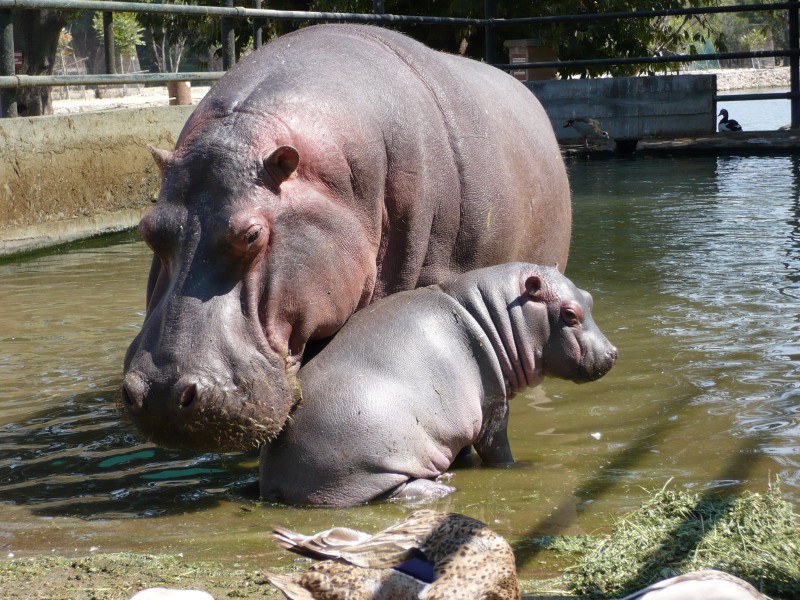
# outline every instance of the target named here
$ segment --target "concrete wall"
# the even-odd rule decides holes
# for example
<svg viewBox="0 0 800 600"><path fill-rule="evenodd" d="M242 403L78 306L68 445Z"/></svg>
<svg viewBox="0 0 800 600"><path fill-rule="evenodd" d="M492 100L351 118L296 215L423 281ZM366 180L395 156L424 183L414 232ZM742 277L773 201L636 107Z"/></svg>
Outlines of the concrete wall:
<svg viewBox="0 0 800 600"><path fill-rule="evenodd" d="M550 118L559 140L582 139L572 128L563 128L567 119L579 116L590 116L599 120L603 129L609 132L611 139L658 137L662 136L675 137L705 135L714 132L716 124L715 106L716 79L715 75L676 75L663 76L537 81L524 82L542 103Z"/></svg>
<svg viewBox="0 0 800 600"><path fill-rule="evenodd" d="M134 226L157 194L160 183L157 170L147 149L147 143L172 150L183 125L192 110L192 106L145 108L31 118L0 119L0 255L24 251Z"/></svg>

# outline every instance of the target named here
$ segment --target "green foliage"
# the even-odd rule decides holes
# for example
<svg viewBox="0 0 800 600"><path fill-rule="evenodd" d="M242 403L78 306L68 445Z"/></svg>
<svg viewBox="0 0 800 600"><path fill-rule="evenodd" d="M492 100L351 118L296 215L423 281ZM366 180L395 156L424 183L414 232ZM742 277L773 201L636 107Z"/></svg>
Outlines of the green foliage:
<svg viewBox="0 0 800 600"><path fill-rule="evenodd" d="M642 18L621 20L585 21L499 28L496 55L501 62L506 55L502 40L537 38L546 46L555 47L561 60L569 60L668 55L687 50L694 44L702 44L713 34L704 15L676 18ZM705 6L716 4L716 0L559 0L549 2L530 2L526 0L508 0L497 3L497 18L510 18L620 12L643 10L673 9L687 6ZM427 25L400 27L414 37L436 48L455 52L466 47L466 54L481 59L485 54L483 29L475 27L451 28ZM386 13L480 18L484 16L484 0L437 0L425 3L406 0L385 0ZM612 67L562 68L559 73L563 76L631 75L654 70L669 70L677 65L660 64L647 67L639 65L624 65ZM372 12L371 0L315 0L312 6L314 10Z"/></svg>
<svg viewBox="0 0 800 600"><path fill-rule="evenodd" d="M114 42L116 53L120 56L128 58L132 58L136 56L136 47L144 44L142 37L143 30L136 17L133 13L118 13L113 13L113 22ZM103 41L104 35L103 16L101 12L96 12L93 18L92 25L99 38Z"/></svg>
<svg viewBox="0 0 800 600"><path fill-rule="evenodd" d="M769 48L771 41L775 48L787 48L788 16L785 10L774 11L731 13L724 13L710 16L708 20L711 28L716 31L719 38L725 40L731 50L757 50ZM723 0L719 3L725 6L750 4L745 0Z"/></svg>
<svg viewBox="0 0 800 600"><path fill-rule="evenodd" d="M155 55L157 66L160 72L177 72L184 53L188 52L200 57L207 57L211 52L219 57L221 50L221 20L216 17L173 14L156 14L138 13L137 18L140 24L147 29L152 49ZM249 20L242 19L234 19L237 53L245 53L252 44L252 26ZM138 0L144 2L156 4L203 5L210 5L207 0ZM265 2L263 6L271 8L283 8L275 6L276 2Z"/></svg>
<svg viewBox="0 0 800 600"><path fill-rule="evenodd" d="M174 14L159 14L137 13L136 17L138 22L147 30L149 43L154 54L156 65L159 72L177 72L189 38L201 39L206 47L213 44L212 40L206 38L201 32L200 23L211 19L207 17L196 17ZM172 0L168 2L164 2L149 0L140 0L147 3L168 4L193 4L180 0Z"/></svg>

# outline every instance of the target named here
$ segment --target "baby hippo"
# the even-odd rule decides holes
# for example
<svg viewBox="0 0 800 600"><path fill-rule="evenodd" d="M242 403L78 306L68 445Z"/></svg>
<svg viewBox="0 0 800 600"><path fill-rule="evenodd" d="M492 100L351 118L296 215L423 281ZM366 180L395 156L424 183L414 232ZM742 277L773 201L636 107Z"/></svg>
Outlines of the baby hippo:
<svg viewBox="0 0 800 600"><path fill-rule="evenodd" d="M508 400L523 388L538 385L546 375L584 383L600 378L614 366L618 353L591 319L592 296L578 288L556 269L518 262L472 271L440 284L388 296L354 314L326 348L298 372L304 398L275 441L262 449L260 460L261 496L267 500L310 505L349 506L387 497L419 498L444 496L454 489L438 481L461 451L472 446L485 464L501 464L514 462L507 436Z"/></svg>

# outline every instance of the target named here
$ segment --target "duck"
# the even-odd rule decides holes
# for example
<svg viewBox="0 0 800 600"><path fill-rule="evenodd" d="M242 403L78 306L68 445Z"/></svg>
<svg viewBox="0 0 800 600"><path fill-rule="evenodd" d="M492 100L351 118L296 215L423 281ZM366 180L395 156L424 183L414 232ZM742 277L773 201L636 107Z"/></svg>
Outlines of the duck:
<svg viewBox="0 0 800 600"><path fill-rule="evenodd" d="M742 579L722 571L708 569L691 572L658 582L623 598L620 600L767 600L767 598L751 585Z"/></svg>
<svg viewBox="0 0 800 600"><path fill-rule="evenodd" d="M579 116L567 120L563 127L571 127L577 131L583 138L584 142L584 147L588 149L588 137L599 138L609 140L609 132L602 130L598 120L588 116Z"/></svg>
<svg viewBox="0 0 800 600"><path fill-rule="evenodd" d="M459 597L479 599L520 600L520 592L513 552L508 542L482 522L458 513L447 513L419 509L405 519L374 535L344 527L337 527L314 534L305 535L280 527L274 527L272 533L278 545L299 555L322 560L300 573L279 573L263 571L264 578L281 591L288 600L326 600L345 597L354 600L380 598L432 600Z"/></svg>
<svg viewBox="0 0 800 600"><path fill-rule="evenodd" d="M725 109L721 109L718 116L724 117L719 121L718 126L718 132L728 132L743 131L742 126L735 120L728 118L728 111Z"/></svg>

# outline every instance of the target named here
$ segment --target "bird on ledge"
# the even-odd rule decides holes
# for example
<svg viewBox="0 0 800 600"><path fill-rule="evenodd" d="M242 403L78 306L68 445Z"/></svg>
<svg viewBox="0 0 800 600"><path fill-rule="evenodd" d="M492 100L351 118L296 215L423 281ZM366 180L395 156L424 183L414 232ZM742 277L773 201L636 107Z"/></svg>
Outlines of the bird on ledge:
<svg viewBox="0 0 800 600"><path fill-rule="evenodd" d="M726 109L722 109L718 115L723 117L718 124L718 132L734 132L743 130L740 124L735 120L728 118L728 112Z"/></svg>
<svg viewBox="0 0 800 600"><path fill-rule="evenodd" d="M588 137L601 138L607 140L609 139L609 133L601 129L600 124L598 120L588 116L579 116L567 120L564 127L571 127L577 131L583 138L584 142L584 147L588 149Z"/></svg>

